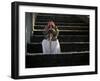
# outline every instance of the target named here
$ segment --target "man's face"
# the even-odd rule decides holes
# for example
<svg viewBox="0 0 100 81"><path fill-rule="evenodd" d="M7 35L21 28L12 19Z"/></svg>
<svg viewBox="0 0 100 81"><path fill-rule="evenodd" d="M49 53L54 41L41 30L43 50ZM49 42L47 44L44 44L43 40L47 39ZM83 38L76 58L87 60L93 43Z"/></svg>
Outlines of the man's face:
<svg viewBox="0 0 100 81"><path fill-rule="evenodd" d="M55 25L53 21L51 21L48 23L48 27L51 28L55 27Z"/></svg>

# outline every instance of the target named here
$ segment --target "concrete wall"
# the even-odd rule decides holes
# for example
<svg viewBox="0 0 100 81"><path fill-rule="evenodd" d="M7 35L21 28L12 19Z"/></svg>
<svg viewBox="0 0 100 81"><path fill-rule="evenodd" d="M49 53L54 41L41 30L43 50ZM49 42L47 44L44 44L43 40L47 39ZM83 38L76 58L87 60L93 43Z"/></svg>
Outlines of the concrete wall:
<svg viewBox="0 0 100 81"><path fill-rule="evenodd" d="M30 37L32 34L32 13L25 13L25 37L26 43L30 43Z"/></svg>

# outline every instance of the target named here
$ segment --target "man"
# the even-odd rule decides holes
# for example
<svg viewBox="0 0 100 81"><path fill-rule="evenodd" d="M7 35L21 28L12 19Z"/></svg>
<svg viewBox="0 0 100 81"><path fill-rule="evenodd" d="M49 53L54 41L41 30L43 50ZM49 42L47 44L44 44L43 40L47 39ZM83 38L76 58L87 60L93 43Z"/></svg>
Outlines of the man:
<svg viewBox="0 0 100 81"><path fill-rule="evenodd" d="M47 26L45 27L44 32L45 38L42 42L43 54L60 54L60 46L59 42L57 38L59 33L59 31L57 27L53 21L49 21Z"/></svg>

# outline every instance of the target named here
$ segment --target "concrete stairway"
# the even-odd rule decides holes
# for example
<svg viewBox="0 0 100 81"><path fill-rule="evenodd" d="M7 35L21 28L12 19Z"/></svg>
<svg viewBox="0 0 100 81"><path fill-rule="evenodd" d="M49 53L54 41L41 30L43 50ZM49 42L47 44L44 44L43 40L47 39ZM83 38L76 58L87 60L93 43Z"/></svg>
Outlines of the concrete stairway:
<svg viewBox="0 0 100 81"><path fill-rule="evenodd" d="M88 23L81 19L84 18L88 19L89 18L86 16L82 16L68 15L46 14L37 14L35 21L35 24L33 33L31 37L30 38L31 42L26 45L27 46L26 48L27 52L26 57L26 63L25 67L27 68L46 67L69 66L87 65L89 65L89 23ZM60 43L61 49L62 54L50 54L40 55L44 52L42 52L42 47L41 43L44 38L43 33L43 29L49 20L50 20L53 19L56 24L57 25L59 30L59 34L58 38ZM86 20L88 21L90 20ZM81 17L83 18L80 18Z"/></svg>

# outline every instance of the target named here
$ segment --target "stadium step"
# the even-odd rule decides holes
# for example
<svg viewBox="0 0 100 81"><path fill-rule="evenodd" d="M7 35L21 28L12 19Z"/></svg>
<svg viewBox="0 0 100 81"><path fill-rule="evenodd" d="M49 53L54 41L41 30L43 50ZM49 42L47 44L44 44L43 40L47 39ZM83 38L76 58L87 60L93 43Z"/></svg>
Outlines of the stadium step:
<svg viewBox="0 0 100 81"><path fill-rule="evenodd" d="M26 65L25 63L27 69L28 68L34 68L39 67L37 68L42 67L48 67L63 66L74 66L85 65L89 65L89 52L83 52L85 51L81 52L77 52L73 53L75 52L70 53L70 54L66 52L68 54L51 54L47 55L49 54L42 55L36 54L38 55L34 54L36 55L32 54L27 54L26 57Z"/></svg>
<svg viewBox="0 0 100 81"><path fill-rule="evenodd" d="M60 30L59 33L59 35L88 35L89 33L89 31L87 30ZM33 32L33 35L43 35L43 30L37 30Z"/></svg>
<svg viewBox="0 0 100 81"><path fill-rule="evenodd" d="M58 29L61 30L88 30L89 29L88 26L72 26L68 25L70 26L66 25L68 26L61 25L57 25ZM41 29L41 30L45 28L46 25L36 25L35 24L34 29Z"/></svg>
<svg viewBox="0 0 100 81"><path fill-rule="evenodd" d="M42 14L41 16L37 15L36 18L36 20L34 21L38 22L42 22L40 21L44 22L48 22L50 20L54 20L56 24L57 23L64 22L70 23L74 22L75 23L80 23L84 22L80 19L76 17L78 16L72 15L44 15Z"/></svg>
<svg viewBox="0 0 100 81"><path fill-rule="evenodd" d="M62 42L88 42L89 40L89 36L87 35L59 35L58 38L59 41ZM31 38L31 42L36 43L34 42L38 43L42 42L43 38L44 40L44 35L33 35Z"/></svg>
<svg viewBox="0 0 100 81"><path fill-rule="evenodd" d="M89 24L81 23L68 23L64 22L66 23L62 22L58 22L60 23L54 23L58 26L59 25L63 26L61 25L69 26L67 25L72 26L87 26ZM42 22L35 22L35 25L47 25L48 22L44 22L40 21Z"/></svg>
<svg viewBox="0 0 100 81"><path fill-rule="evenodd" d="M60 42L61 52L75 51L85 51L89 50L89 43L87 42ZM40 43L30 43L28 44L27 45L27 53L43 53L42 48L42 44Z"/></svg>

